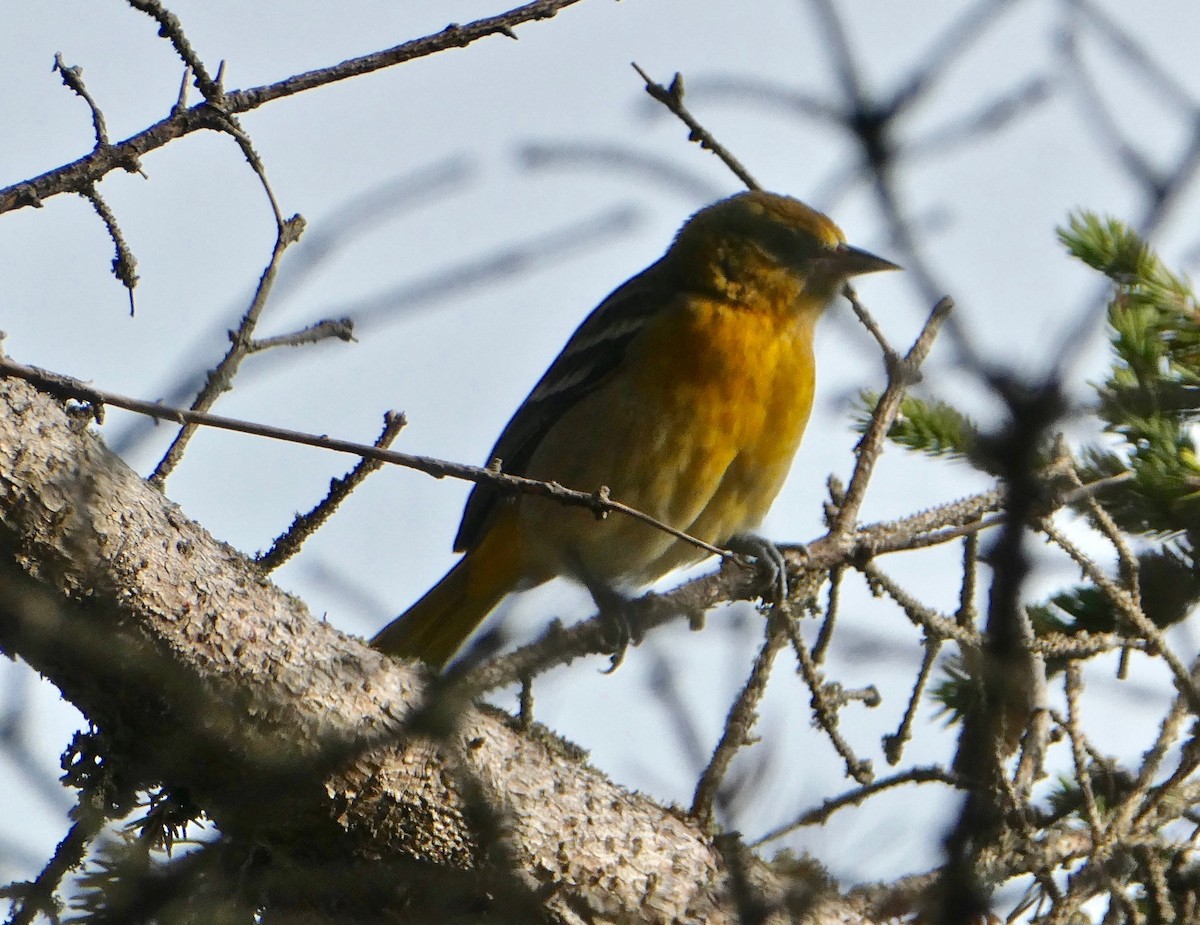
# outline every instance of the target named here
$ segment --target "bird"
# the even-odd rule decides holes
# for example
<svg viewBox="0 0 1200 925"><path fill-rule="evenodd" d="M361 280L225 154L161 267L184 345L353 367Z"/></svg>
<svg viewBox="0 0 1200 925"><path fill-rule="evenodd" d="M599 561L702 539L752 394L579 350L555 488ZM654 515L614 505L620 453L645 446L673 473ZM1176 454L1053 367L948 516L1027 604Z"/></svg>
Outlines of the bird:
<svg viewBox="0 0 1200 925"><path fill-rule="evenodd" d="M664 256L611 292L582 322L502 431L488 459L504 472L591 492L605 487L610 497L707 543L755 555L769 572L783 566L778 549L755 533L786 478L809 418L815 387L814 327L851 276L900 269L896 264L846 243L844 232L824 214L789 196L752 190L730 196L696 212L683 224ZM601 518L585 509L479 482L469 495L453 547L463 556L435 586L373 638L370 645L386 654L421 660L434 669L443 668L504 596L564 576L596 589L635 589L653 583L675 569L701 561L709 553L652 525L617 513Z"/></svg>

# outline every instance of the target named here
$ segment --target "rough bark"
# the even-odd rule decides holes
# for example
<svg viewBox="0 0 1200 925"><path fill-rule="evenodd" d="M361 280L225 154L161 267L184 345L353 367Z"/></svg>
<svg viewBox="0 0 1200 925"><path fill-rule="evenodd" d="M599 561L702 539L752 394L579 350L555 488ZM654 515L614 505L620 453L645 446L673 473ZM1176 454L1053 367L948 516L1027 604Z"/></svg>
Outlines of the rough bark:
<svg viewBox="0 0 1200 925"><path fill-rule="evenodd" d="M137 782L184 788L227 835L270 847L271 864L313 862L399 870L387 896L404 921L434 908L421 886L463 873L475 887L472 910L498 895L497 884L514 885L552 921L722 922L739 920L731 885L750 883L764 913L816 921L863 921L836 893L787 879L704 834L686 815L617 786L551 735L519 731L501 713L429 698L429 679L311 616L302 603L261 577L251 561L207 533L106 449L80 416L22 381L0 381L0 646L40 670L108 737L114 757ZM530 919L495 900L486 920ZM308 909L303 920L321 922L323 913Z"/></svg>

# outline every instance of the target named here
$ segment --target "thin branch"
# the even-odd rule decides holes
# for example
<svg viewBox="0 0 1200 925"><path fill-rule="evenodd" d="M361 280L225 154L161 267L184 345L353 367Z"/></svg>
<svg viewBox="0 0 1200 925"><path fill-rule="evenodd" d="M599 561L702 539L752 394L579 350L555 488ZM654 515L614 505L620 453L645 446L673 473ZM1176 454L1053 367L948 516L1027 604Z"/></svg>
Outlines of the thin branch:
<svg viewBox="0 0 1200 925"><path fill-rule="evenodd" d="M647 686L651 695L650 701L667 715L667 727L676 738L689 766L699 769L704 766L708 751L698 721L698 712L689 697L690 691L685 692L678 683L684 673L676 671L660 651L652 651Z"/></svg>
<svg viewBox="0 0 1200 925"><path fill-rule="evenodd" d="M727 189L694 170L685 169L676 159L666 155L655 155L629 144L574 141L532 141L521 144L515 151L516 160L523 169L534 171L563 167L594 176L597 171L611 171L620 175L623 183L638 177L652 185L656 189L671 188L683 197L695 201L713 201L727 194Z"/></svg>
<svg viewBox="0 0 1200 925"><path fill-rule="evenodd" d="M639 210L629 206L619 206L567 223L558 223L551 229L502 246L480 256L475 256L438 269L418 279L382 289L354 302L337 304L337 313L343 313L362 329L408 317L417 310L447 299L459 293L475 290L483 284L496 285L502 280L530 273L542 265L557 264L567 256L582 252L591 254L602 240L626 236L640 218Z"/></svg>
<svg viewBox="0 0 1200 925"><path fill-rule="evenodd" d="M774 660L788 639L783 623L789 619L781 607L775 607L766 622L765 639L744 686L730 709L721 738L713 752L712 758L698 779L690 812L704 827L711 824L714 804L721 784L735 755L745 745L749 743L751 730L757 718L757 707L765 692Z"/></svg>
<svg viewBox="0 0 1200 925"><path fill-rule="evenodd" d="M977 591L979 556L979 538L976 532L964 537L962 564L963 575L960 587L959 606L955 616L956 621L960 626L969 627L973 626L977 617L975 598Z"/></svg>
<svg viewBox="0 0 1200 925"><path fill-rule="evenodd" d="M1139 561L1126 536L1109 513L1098 501L1093 490L1080 498L1094 525L1112 544L1118 556L1119 573L1136 609L1142 609ZM1117 669L1117 677L1123 679L1127 674L1130 651L1128 647L1123 650ZM1068 477L1079 491L1089 487L1082 484L1074 465L1065 466ZM1127 471L1121 475L1133 478L1134 472Z"/></svg>
<svg viewBox="0 0 1200 925"><path fill-rule="evenodd" d="M750 847L758 847L783 837L801 828L816 825L823 825L838 811L846 807L862 805L871 796L909 783L942 783L952 787L960 786L958 780L939 765L912 768L852 789L838 796L827 799L819 806L806 812L791 822L770 831L751 842Z"/></svg>
<svg viewBox="0 0 1200 925"><path fill-rule="evenodd" d="M1076 633L1047 632L1039 635L1031 644L1031 651L1046 658L1061 659L1086 659L1101 653L1119 650L1135 650L1146 651L1151 647L1147 642L1116 633L1091 633L1083 631Z"/></svg>
<svg viewBox="0 0 1200 925"><path fill-rule="evenodd" d="M341 319L328 319L311 324L300 330L287 334L252 340L246 349L250 353L257 353L280 347L293 347L314 344L327 339L336 339L345 342L355 342L353 320L346 318Z"/></svg>
<svg viewBox="0 0 1200 925"><path fill-rule="evenodd" d="M1188 134L1187 143L1170 170L1162 169L1124 137L1084 65L1079 52L1077 31L1064 31L1061 43L1074 84L1078 92L1082 111L1141 188L1146 198L1145 211L1135 224L1142 236L1148 236L1162 224L1171 206L1177 203L1182 193L1200 170L1200 106L1132 37L1092 4L1081 0L1071 0L1071 13L1087 17L1089 23L1116 51L1153 84L1159 98L1168 97L1175 108L1181 110L1181 126Z"/></svg>
<svg viewBox="0 0 1200 925"><path fill-rule="evenodd" d="M138 279L136 272L136 260L121 231L115 215L92 183L88 183L77 191L91 203L94 209L103 222L115 248L115 255L112 265L112 273L127 288L131 317L136 313L133 291ZM84 84L80 66L66 66L61 53L55 53L54 67L67 87L84 100L90 111L93 123L95 142L93 154L110 148L105 119L98 105Z"/></svg>
<svg viewBox="0 0 1200 925"><path fill-rule="evenodd" d="M896 522L896 528L922 534L948 530L955 527L971 527L973 532L990 525L987 515L1000 509L1003 503L1002 489L994 488L987 491L918 512ZM885 525L879 524L881 530ZM950 540L948 536L943 542Z"/></svg>
<svg viewBox="0 0 1200 925"><path fill-rule="evenodd" d="M887 107L892 113L897 114L924 97L934 82L949 71L966 56L976 42L987 38L991 33L989 29L999 15L1017 4L1017 0L979 0L965 9L960 6L960 15L926 48L921 50L914 56L919 63L913 72L897 83L898 87Z"/></svg>
<svg viewBox="0 0 1200 925"><path fill-rule="evenodd" d="M78 66L66 66L61 54L56 52L54 62L54 70L60 74L65 85L85 101L90 111L93 123L95 138L95 150L99 150L109 145L106 125L104 117L98 105L87 89L82 78L82 68Z"/></svg>
<svg viewBox="0 0 1200 925"><path fill-rule="evenodd" d="M609 497L604 486L592 492L572 490L558 484L506 474L496 469L471 466L376 447L197 411L170 407L97 389L83 382L43 370L22 365L4 357L0 359L0 376L23 379L42 391L61 399L71 399L97 407L112 406L191 427L206 426L345 453L417 470L437 478L450 477L494 485L502 490L554 499L563 504L586 507L598 516L615 512L631 517L712 554L727 558L736 558L734 553L703 541Z"/></svg>
<svg viewBox="0 0 1200 925"><path fill-rule="evenodd" d="M113 274L127 289L131 318L135 313L134 290L138 280L136 271L137 261L125 240L114 213L94 187L90 186L81 191L81 195L89 201L98 215L104 223L109 236L115 246L115 255L111 265Z"/></svg>
<svg viewBox="0 0 1200 925"><path fill-rule="evenodd" d="M1085 17L1098 34L1102 36L1132 65L1140 71L1143 77L1154 84L1156 93L1169 98L1171 103L1188 116L1194 111L1196 104L1187 87L1181 83L1164 67L1160 58L1141 45L1126 31L1122 29L1109 13L1088 0L1070 0L1072 11Z"/></svg>
<svg viewBox="0 0 1200 925"><path fill-rule="evenodd" d="M279 225L271 257L261 276L253 298L237 329L230 333L230 347L225 356L209 373L204 386L191 405L191 412L205 412L214 405L220 395L232 388L232 383L243 361L252 351L253 333L269 296L284 250L299 238L304 228L304 219L297 215ZM149 478L151 484L162 489L167 478L181 460L188 444L195 432L196 425L188 423L182 428Z"/></svg>
<svg viewBox="0 0 1200 925"><path fill-rule="evenodd" d="M1072 31L1065 31L1060 34L1058 45L1061 60L1066 64L1068 73L1078 94L1078 99L1081 112L1094 128L1102 141L1110 150L1129 175L1143 188L1153 188L1159 181L1156 170L1151 160L1123 136L1116 119L1107 105L1095 81L1088 72L1078 47L1078 35Z"/></svg>
<svg viewBox="0 0 1200 925"><path fill-rule="evenodd" d="M194 75L196 85L207 102L218 107L222 104L224 93L219 81L210 76L206 68L184 33L179 18L162 6L159 0L126 0L131 7L145 13L155 20L159 26L159 35L170 42L187 69Z"/></svg>
<svg viewBox="0 0 1200 925"><path fill-rule="evenodd" d="M1052 98L1054 86L1049 77L1035 76L987 101L968 114L950 119L906 145L901 152L907 165L928 157L944 157L956 148L965 145L978 145L990 135L998 133Z"/></svg>
<svg viewBox="0 0 1200 925"><path fill-rule="evenodd" d="M74 822L34 881L10 884L5 890L6 898L12 902L11 914L5 925L30 925L40 914L45 915L53 922L57 922L58 905L55 895L67 874L83 862L89 846L102 829L106 821L105 814L97 808L97 794L81 792Z"/></svg>
<svg viewBox="0 0 1200 925"><path fill-rule="evenodd" d="M1071 661L1066 664L1064 675L1064 686L1067 704L1066 731L1070 742L1076 781L1082 796L1085 818L1090 829L1095 847L1099 848L1105 840L1104 830L1092 785L1084 744L1085 737L1081 725L1079 698L1084 688L1081 672L1077 662Z"/></svg>
<svg viewBox="0 0 1200 925"><path fill-rule="evenodd" d="M644 82L646 92L654 99L663 105L685 124L689 129L689 140L698 143L702 148L712 151L743 183L748 189L755 190L762 188L737 158L715 139L684 106L684 90L682 74L676 73L669 87L665 87L651 79L641 67L634 63L632 65Z"/></svg>
<svg viewBox="0 0 1200 925"><path fill-rule="evenodd" d="M809 5L816 15L822 33L820 45L829 53L844 94L856 105L863 101L865 93L857 61L849 45L849 39L831 0L810 0Z"/></svg>
<svg viewBox="0 0 1200 925"><path fill-rule="evenodd" d="M358 464L347 474L331 482L329 491L324 499L308 512L297 516L288 530L275 539L268 551L257 558L257 563L266 573L275 570L299 551L302 544L324 524L346 498L372 473L378 470L383 464L379 459L362 458ZM377 448L388 449L406 423L404 415L394 411L385 413L383 429L373 445Z"/></svg>
<svg viewBox="0 0 1200 925"><path fill-rule="evenodd" d="M804 117L834 128L844 128L844 114L840 108L826 102L818 97L786 83L740 73L717 76L700 76L690 81L690 92L713 99L742 104L748 102L778 110L788 115Z"/></svg>
<svg viewBox="0 0 1200 925"><path fill-rule="evenodd" d="M811 651L811 657L814 664L818 665L822 663L832 641L833 633L836 626L839 610L841 582L846 568L838 564L829 570L829 588L826 607L821 626Z"/></svg>
<svg viewBox="0 0 1200 925"><path fill-rule="evenodd" d="M1167 643L1160 629L1149 619L1126 591L1110 579L1098 565L1069 540L1048 519L1041 523L1041 528L1048 538L1065 551L1105 596L1123 619L1127 620L1137 632L1152 645L1155 653L1163 658L1174 676L1177 688L1186 697L1193 712L1200 713L1200 693L1191 674Z"/></svg>
<svg viewBox="0 0 1200 925"><path fill-rule="evenodd" d="M856 464L844 499L837 514L834 532L847 536L853 529L877 460L882 450L886 435L900 408L901 401L929 352L942 325L953 309L953 301L947 297L937 302L927 319L920 333L905 357L888 363L888 385L879 400L866 429L856 448ZM868 329L879 331L848 285L845 294ZM883 339L881 333L877 335L886 358L894 358L895 354Z"/></svg>
<svg viewBox="0 0 1200 925"><path fill-rule="evenodd" d="M172 112L168 117L123 141L25 181L0 189L0 214L19 208L36 207L47 198L66 192L78 192L115 169L136 170L138 159L148 152L160 148L178 138L203 129L224 131L226 117L256 109L269 102L457 47L463 47L486 37L499 34L515 38L514 27L530 21L547 19L582 0L535 0L497 15L480 19L465 25L452 25L441 31L393 47L327 67L292 76L278 82L244 90L223 93L223 111L219 112L206 102L186 110Z"/></svg>
<svg viewBox="0 0 1200 925"><path fill-rule="evenodd" d="M171 111L171 115L177 115L185 111L187 107L188 89L191 83L192 77L192 72L190 67L185 66L176 102Z"/></svg>
<svg viewBox="0 0 1200 925"><path fill-rule="evenodd" d="M269 203L276 225L276 240L270 260L260 279L250 306L230 338L231 346L225 357L209 374L204 387L192 404L192 410L208 411L221 393L230 389L243 359L255 350L253 335L276 276L283 251L301 237L305 221L297 214L285 220L261 159L236 116L226 110L223 86L223 63L215 79L209 73L187 38L177 17L163 7L159 0L128 0L131 6L148 14L159 23L159 34L169 40L184 63L186 72L193 74L206 103L217 113L217 127L234 138L251 168L257 177ZM150 483L162 489L171 471L179 464L195 429L186 425L176 437L150 478Z"/></svg>
<svg viewBox="0 0 1200 925"><path fill-rule="evenodd" d="M888 595L902 610L913 624L922 628L931 639L952 639L964 646L978 646L980 642L979 632L972 626L964 626L927 606L905 591L880 568L876 562L868 560L860 563L854 563L872 588Z"/></svg>
<svg viewBox="0 0 1200 925"><path fill-rule="evenodd" d="M904 715L895 733L884 736L882 745L886 759L893 766L899 763L905 746L912 736L912 727L926 686L934 668L943 643L938 637L930 637L924 642L922 662L913 686Z"/></svg>
<svg viewBox="0 0 1200 925"><path fill-rule="evenodd" d="M874 777L872 761L858 757L839 729L839 709L848 701L838 685L827 683L811 657L795 620L789 619L786 626L798 664L797 668L811 694L810 704L814 723L824 732L843 761L847 775L861 785L869 784ZM868 694L860 698L870 706L877 706L879 702L879 693L870 687Z"/></svg>
<svg viewBox="0 0 1200 925"><path fill-rule="evenodd" d="M904 519L861 527L850 539L830 534L799 547L781 547L788 560L790 574L822 576L836 566L856 566L863 561L883 554L927 546L920 531L939 533L943 524L975 518L998 503L996 492L987 492ZM465 683L470 683L472 698L591 654L611 654L611 639L606 636L607 624L596 616L565 628L554 625L539 640L473 668ZM757 598L762 585L750 577L746 569L728 562L717 572L696 579L666 593L649 593L627 604L631 608L630 619L646 632L665 623L686 618L696 630L704 626L703 614L718 604ZM950 623L947 635L955 637L970 634Z"/></svg>

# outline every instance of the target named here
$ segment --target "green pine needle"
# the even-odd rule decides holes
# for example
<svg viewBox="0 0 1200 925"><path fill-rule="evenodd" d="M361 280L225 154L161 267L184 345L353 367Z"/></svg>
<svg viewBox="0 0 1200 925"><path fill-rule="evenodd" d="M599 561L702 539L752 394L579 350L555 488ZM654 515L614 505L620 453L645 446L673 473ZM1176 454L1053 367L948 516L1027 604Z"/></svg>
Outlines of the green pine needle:
<svg viewBox="0 0 1200 925"><path fill-rule="evenodd" d="M967 457L978 438L978 428L970 419L948 404L937 401L928 401L908 394L902 399L900 409L886 436L908 449L934 456ZM874 393L864 391L860 395L861 404L856 415L856 430L864 432L880 396Z"/></svg>

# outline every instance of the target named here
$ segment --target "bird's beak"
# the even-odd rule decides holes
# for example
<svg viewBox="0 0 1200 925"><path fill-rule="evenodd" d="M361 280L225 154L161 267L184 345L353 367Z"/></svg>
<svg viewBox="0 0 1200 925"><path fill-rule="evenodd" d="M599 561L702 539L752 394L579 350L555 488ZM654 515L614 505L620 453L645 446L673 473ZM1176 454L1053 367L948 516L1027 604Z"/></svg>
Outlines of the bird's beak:
<svg viewBox="0 0 1200 925"><path fill-rule="evenodd" d="M838 275L849 277L883 271L902 270L899 265L861 249L842 243L832 254L825 258Z"/></svg>

